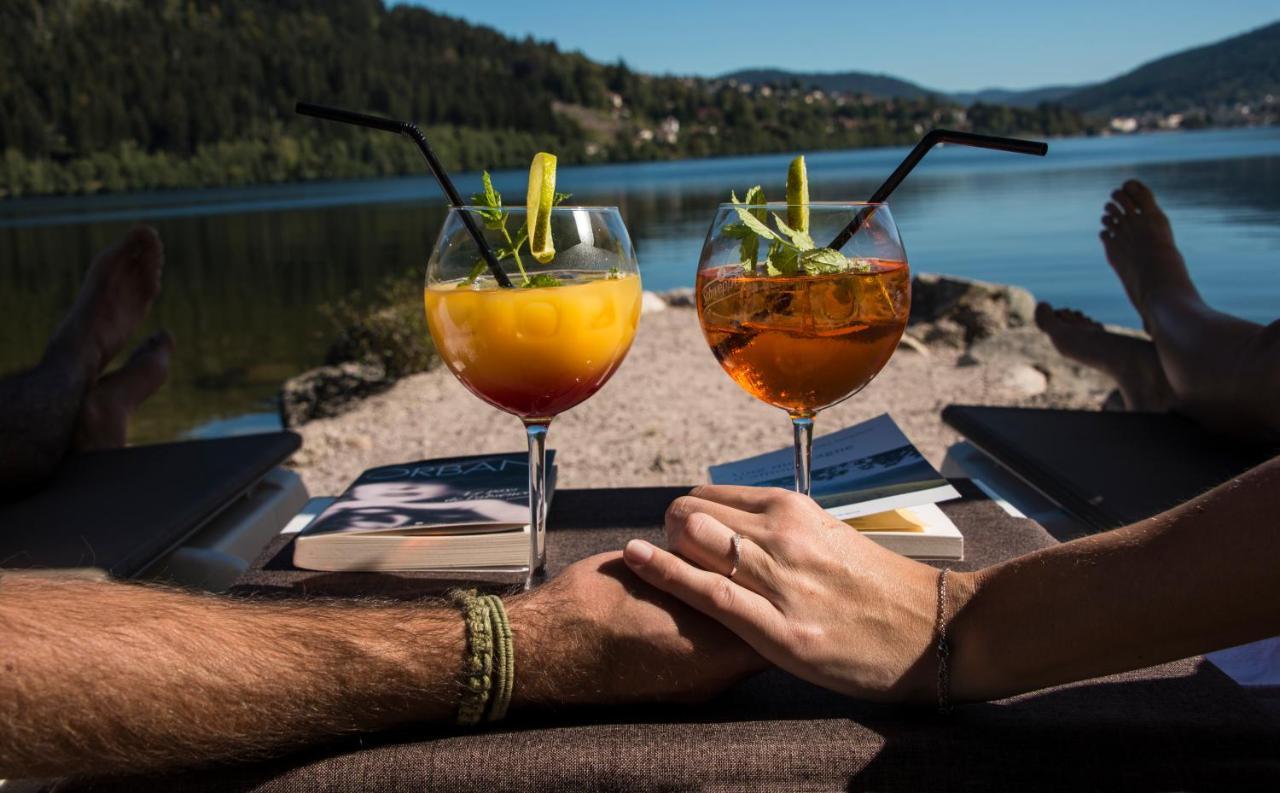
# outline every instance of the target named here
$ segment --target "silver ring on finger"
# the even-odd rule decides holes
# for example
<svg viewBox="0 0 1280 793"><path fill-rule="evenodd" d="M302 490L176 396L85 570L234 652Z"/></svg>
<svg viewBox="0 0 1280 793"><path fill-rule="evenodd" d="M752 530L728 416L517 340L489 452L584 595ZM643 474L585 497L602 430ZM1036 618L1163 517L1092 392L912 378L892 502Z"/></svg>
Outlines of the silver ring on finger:
<svg viewBox="0 0 1280 793"><path fill-rule="evenodd" d="M731 538L732 558L731 568L726 577L732 579L738 571L741 559L741 544L744 537L740 534L735 533Z"/></svg>

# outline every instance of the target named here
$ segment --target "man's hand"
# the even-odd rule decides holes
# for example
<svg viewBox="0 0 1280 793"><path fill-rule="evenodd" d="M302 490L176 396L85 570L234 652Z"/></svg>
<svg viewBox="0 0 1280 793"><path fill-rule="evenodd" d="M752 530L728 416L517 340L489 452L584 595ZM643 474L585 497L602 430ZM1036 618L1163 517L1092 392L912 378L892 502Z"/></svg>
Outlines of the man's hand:
<svg viewBox="0 0 1280 793"><path fill-rule="evenodd" d="M331 736L417 722L450 722L456 714L465 631L458 609L443 604L319 601L244 601L152 587L8 573L0 583L0 778L130 772L265 755ZM706 697L764 665L751 649L718 624L641 583L615 554L579 562L537 591L507 601L517 654L513 706L554 703L609 703Z"/></svg>
<svg viewBox="0 0 1280 793"><path fill-rule="evenodd" d="M808 497L775 488L704 486L673 502L665 519L671 553L635 539L626 548L625 561L641 578L723 623L773 663L820 686L869 699L928 702L934 697L932 643L935 619L937 571L881 548L826 512ZM953 592L948 599L957 605L968 595L969 582L959 573L949 579ZM734 533L742 535L739 570L731 580L732 540Z"/></svg>
<svg viewBox="0 0 1280 793"><path fill-rule="evenodd" d="M709 698L732 683L766 667L764 660L723 626L637 579L626 567L618 553L597 555L574 564L534 593L509 600L507 605L515 639L517 666L513 706L553 703L609 704L661 700L699 700Z"/></svg>

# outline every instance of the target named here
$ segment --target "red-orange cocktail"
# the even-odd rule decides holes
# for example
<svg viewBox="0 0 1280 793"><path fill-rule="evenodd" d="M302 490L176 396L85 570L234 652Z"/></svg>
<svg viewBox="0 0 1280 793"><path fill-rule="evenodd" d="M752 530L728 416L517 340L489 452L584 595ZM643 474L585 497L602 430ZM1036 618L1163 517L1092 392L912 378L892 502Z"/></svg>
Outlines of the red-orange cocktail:
<svg viewBox="0 0 1280 793"><path fill-rule="evenodd" d="M696 294L703 331L719 363L742 388L761 400L798 416L807 416L842 401L866 386L891 358L906 326L910 303L910 278L905 261L861 260L861 269L833 274L760 277L743 273L741 267L727 266L698 272Z"/></svg>

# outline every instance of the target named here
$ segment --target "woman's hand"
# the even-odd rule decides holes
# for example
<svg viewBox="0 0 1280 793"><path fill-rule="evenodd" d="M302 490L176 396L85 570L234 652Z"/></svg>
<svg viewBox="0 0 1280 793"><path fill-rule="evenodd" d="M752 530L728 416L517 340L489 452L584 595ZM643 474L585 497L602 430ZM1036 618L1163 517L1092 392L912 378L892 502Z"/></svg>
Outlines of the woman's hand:
<svg viewBox="0 0 1280 793"><path fill-rule="evenodd" d="M776 488L702 486L671 503L665 523L671 553L635 539L626 546L624 560L639 577L721 622L772 663L816 684L865 699L929 703L936 701L936 662L937 570L883 549L825 511L808 497ZM972 592L968 575L948 575L948 613L954 613ZM734 533L741 535L739 569L730 580Z"/></svg>

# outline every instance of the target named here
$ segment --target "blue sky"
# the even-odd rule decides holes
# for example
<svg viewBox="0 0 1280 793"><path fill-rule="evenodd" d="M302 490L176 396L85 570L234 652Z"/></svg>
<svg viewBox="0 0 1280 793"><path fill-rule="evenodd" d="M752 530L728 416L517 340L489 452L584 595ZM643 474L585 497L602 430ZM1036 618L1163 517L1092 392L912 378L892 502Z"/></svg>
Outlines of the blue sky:
<svg viewBox="0 0 1280 793"><path fill-rule="evenodd" d="M1273 0L1163 0L1077 0L1006 2L947 2L943 0L804 2L648 0L410 0L418 4L519 36L530 34L606 62L624 58L632 68L647 72L710 75L750 66L774 66L803 71L880 71L944 91L999 87L1023 88L1049 84L1093 82L1115 76L1157 56L1224 38L1280 19L1280 4Z"/></svg>

